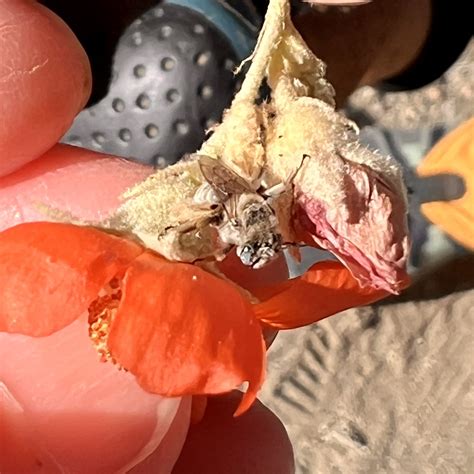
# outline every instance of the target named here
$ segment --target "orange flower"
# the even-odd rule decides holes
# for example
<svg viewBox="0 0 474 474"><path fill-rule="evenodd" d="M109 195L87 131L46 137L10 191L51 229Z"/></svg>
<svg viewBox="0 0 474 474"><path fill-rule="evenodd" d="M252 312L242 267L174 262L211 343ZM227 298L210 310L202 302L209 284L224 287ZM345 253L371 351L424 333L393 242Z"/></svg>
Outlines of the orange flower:
<svg viewBox="0 0 474 474"><path fill-rule="evenodd" d="M265 348L261 323L280 329L293 328L309 324L348 308L373 302L385 296L385 291L361 287L346 268L335 262L326 262L314 265L303 277L254 291L260 303L252 304L236 286L194 265L170 262L129 239L93 228L42 222L22 224L0 233L0 331L37 336L47 336L69 325L88 310L90 339L104 360L110 360L135 375L139 384L147 391L165 396L202 395L225 393L248 381L249 386L235 415L241 414L252 404L264 380L265 364Z"/></svg>

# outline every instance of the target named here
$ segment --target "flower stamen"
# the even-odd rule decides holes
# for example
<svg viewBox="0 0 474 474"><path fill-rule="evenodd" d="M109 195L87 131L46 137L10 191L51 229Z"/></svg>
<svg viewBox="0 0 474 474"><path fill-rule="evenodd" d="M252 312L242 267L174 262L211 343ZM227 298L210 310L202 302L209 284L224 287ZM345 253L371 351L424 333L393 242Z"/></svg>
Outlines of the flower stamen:
<svg viewBox="0 0 474 474"><path fill-rule="evenodd" d="M118 278L113 278L102 290L97 299L92 302L88 309L89 336L100 357L100 362L110 362L117 364L108 347L108 339L110 326L116 314L122 296L121 283Z"/></svg>

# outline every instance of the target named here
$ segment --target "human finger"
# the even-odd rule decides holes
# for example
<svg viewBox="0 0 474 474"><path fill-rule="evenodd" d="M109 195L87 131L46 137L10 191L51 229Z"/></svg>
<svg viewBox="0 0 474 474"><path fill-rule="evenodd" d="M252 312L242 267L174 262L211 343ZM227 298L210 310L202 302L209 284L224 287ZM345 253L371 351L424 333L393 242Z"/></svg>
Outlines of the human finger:
<svg viewBox="0 0 474 474"><path fill-rule="evenodd" d="M247 472L254 474L289 474L294 472L294 463L292 447L285 428L276 416L260 402L256 402L247 413L237 418L232 417L242 395L238 392L234 392L226 396L210 398L208 404L205 416L200 423L191 427L183 449L172 474L196 472L203 474L229 474Z"/></svg>
<svg viewBox="0 0 474 474"><path fill-rule="evenodd" d="M43 6L36 2L25 0L5 0L0 3L0 17L2 21L0 40L0 98L2 106L2 121L0 127L0 176L12 172L28 162L40 156L55 144L69 128L75 116L83 107L90 93L91 85L91 74L88 60L84 51L74 35L62 20Z"/></svg>

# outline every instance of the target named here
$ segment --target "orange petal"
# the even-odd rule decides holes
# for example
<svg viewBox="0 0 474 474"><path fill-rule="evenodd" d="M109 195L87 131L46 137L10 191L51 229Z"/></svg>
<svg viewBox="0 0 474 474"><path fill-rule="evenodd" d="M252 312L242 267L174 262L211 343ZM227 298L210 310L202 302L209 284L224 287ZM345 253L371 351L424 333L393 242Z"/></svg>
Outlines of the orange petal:
<svg viewBox="0 0 474 474"><path fill-rule="evenodd" d="M68 325L87 309L89 305L96 297L101 288L117 274L124 271L131 261L144 251L140 246L126 239L114 236L93 228L76 226L68 224L38 222L22 224L4 231L0 233L0 331L19 333L34 336L46 336Z"/></svg>
<svg viewBox="0 0 474 474"><path fill-rule="evenodd" d="M369 287L362 288L349 271L340 262L319 262L313 266L302 276L283 283L255 291L256 296L263 302L254 305L254 312L259 320L273 327L281 329L290 329L305 326L352 307L370 304L389 295L386 291L373 289Z"/></svg>
<svg viewBox="0 0 474 474"><path fill-rule="evenodd" d="M134 374L142 387L151 392L167 396L219 394L230 391L245 381L249 381L249 387L236 414L243 412L252 404L263 381L265 358L265 347L259 322L255 318L250 304L235 287L193 265L169 262L151 253L145 253L132 263L125 276L122 287L123 295L116 315L112 323L108 340L108 347L119 364Z"/></svg>

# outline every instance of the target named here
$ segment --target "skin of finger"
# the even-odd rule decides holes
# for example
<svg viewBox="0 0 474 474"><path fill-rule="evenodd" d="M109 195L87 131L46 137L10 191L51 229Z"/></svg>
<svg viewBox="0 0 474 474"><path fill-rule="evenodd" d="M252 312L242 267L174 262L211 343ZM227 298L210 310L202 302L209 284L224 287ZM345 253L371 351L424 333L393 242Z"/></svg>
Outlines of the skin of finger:
<svg viewBox="0 0 474 474"><path fill-rule="evenodd" d="M72 32L60 18L38 3L30 0L5 0L0 3L1 32L0 39L0 98L2 106L2 120L0 126L0 176L11 172L41 155L54 145L68 129L74 118L83 107L89 96L91 88L91 72L86 54Z"/></svg>
<svg viewBox="0 0 474 474"><path fill-rule="evenodd" d="M70 213L84 220L96 221L106 217L120 204L119 196L126 189L149 175L153 169L107 155L103 155L81 148L64 145L56 145L39 159L28 164L19 170L0 179L0 230L25 222L51 220L51 216L39 209L40 204Z"/></svg>
<svg viewBox="0 0 474 474"><path fill-rule="evenodd" d="M180 407L167 433L155 451L145 459L130 470L127 474L147 474L152 473L156 474L163 473L169 473L175 464L181 452L184 441L182 435L188 431L191 406L191 397L187 397L181 401Z"/></svg>
<svg viewBox="0 0 474 474"><path fill-rule="evenodd" d="M169 451L161 456L162 462L169 466L174 465L187 433L187 425L178 426L178 431L169 432L174 419L183 415L189 420L190 400L165 399L142 390L132 375L118 370L113 364L100 362L88 336L86 315L50 337L37 338L0 332L0 421L0 472L13 473L17 472L34 473L82 472L92 474L115 472L125 465L131 467L147 457L168 436Z"/></svg>
<svg viewBox="0 0 474 474"><path fill-rule="evenodd" d="M202 474L239 474L245 472L256 474L287 474L294 473L294 461L292 447L285 428L276 416L260 402L256 402L248 412L240 417L232 417L242 395L238 392L234 392L226 396L210 398L204 419L198 424L191 427L180 457L174 469L172 474L187 474L191 472L198 472Z"/></svg>

